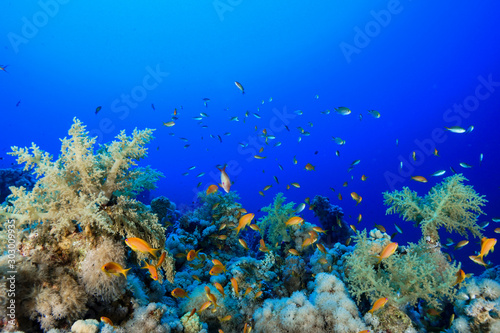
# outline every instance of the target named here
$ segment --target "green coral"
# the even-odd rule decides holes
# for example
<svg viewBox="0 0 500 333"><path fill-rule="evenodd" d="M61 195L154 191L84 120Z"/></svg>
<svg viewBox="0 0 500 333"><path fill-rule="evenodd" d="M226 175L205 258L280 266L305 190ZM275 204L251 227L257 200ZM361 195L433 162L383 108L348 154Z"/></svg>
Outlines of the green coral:
<svg viewBox="0 0 500 333"><path fill-rule="evenodd" d="M294 202L285 203L286 197L280 192L275 197L273 203L268 206L262 208L261 211L267 213L267 215L260 218L256 223L259 227L262 238L266 235L272 248L277 243L283 241L288 242L292 239L285 225L285 223L293 216L295 216Z"/></svg>
<svg viewBox="0 0 500 333"><path fill-rule="evenodd" d="M424 236L429 237L431 241L435 242L439 240L438 229L444 226L449 232L455 231L464 236L468 237L467 229L476 237L482 237L481 228L476 222L479 215L484 213L481 208L487 201L485 197L476 193L472 186L465 186L462 181L467 180L462 174L455 174L455 175L445 178L442 183L434 186L426 196L422 198L405 186L402 191L384 192L384 203L390 207L386 210L386 214L398 213L404 220L413 221L420 225Z"/></svg>
<svg viewBox="0 0 500 333"><path fill-rule="evenodd" d="M367 297L373 302L381 297L387 297L391 303L401 306L406 304L415 305L419 299L423 299L433 306L439 307L439 299L453 298L455 294L453 286L456 280L456 273L461 267L454 263L449 263L444 255L433 247L422 240L417 244L411 243L400 252L396 252L377 265L377 259L373 256L377 254L372 240L367 237L366 230L364 230L354 237L357 243L353 252L346 257L346 276L351 293L360 301L363 296Z"/></svg>

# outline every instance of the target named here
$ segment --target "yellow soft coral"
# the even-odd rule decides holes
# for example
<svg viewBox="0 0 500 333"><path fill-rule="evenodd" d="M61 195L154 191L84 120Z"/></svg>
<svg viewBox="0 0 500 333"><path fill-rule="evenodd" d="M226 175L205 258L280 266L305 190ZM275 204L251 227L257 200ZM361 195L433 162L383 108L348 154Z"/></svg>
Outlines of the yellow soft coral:
<svg viewBox="0 0 500 333"><path fill-rule="evenodd" d="M163 248L165 241L165 230L158 221L156 216L141 203L130 198L144 189L155 189L155 183L162 174L150 168L136 167L138 161L148 155L146 145L152 138L153 129L134 130L132 136L127 136L123 130L112 143L102 146L94 153L96 138L89 137L84 125L76 117L69 133L69 138L62 139L61 153L57 160L53 161L52 157L34 144L29 148L12 147L11 155L16 156L19 164L25 163L25 170L33 169L39 178L32 191L28 192L23 187L17 188L11 187L12 194L9 198L11 206L0 207L0 217L15 220L20 241L24 231L31 232L35 229L40 243L48 243L55 244L68 234L84 230L91 240L99 236L119 238L124 237L141 237L156 248ZM5 235L0 235L0 243L5 242Z"/></svg>
<svg viewBox="0 0 500 333"><path fill-rule="evenodd" d="M467 237L467 229L476 237L481 237L481 228L476 222L478 215L484 214L481 208L487 201L484 196L480 195L470 186L463 185L463 181L467 179L461 174L455 174L455 175L445 178L443 182L433 187L425 197L421 198L416 193L404 187L402 191L384 192L384 203L389 206L385 214L390 214L397 213L406 220L414 221L421 226L424 236L429 237L431 242L439 241L438 229L444 226L449 232L455 231L462 235Z"/></svg>

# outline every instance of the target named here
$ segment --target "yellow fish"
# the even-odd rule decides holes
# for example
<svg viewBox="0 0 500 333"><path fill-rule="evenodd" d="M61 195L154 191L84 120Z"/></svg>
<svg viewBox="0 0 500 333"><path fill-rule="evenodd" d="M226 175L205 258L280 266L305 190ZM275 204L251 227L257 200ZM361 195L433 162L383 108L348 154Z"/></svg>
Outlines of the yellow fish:
<svg viewBox="0 0 500 333"><path fill-rule="evenodd" d="M287 226L296 225L302 223L303 223L304 219L301 217L297 216L293 216L284 224Z"/></svg>
<svg viewBox="0 0 500 333"><path fill-rule="evenodd" d="M380 255L375 257L379 259L379 260L377 263L377 264L381 262L382 260L387 258L393 254L396 250L398 246L398 243L394 242L392 242L385 246Z"/></svg>
<svg viewBox="0 0 500 333"><path fill-rule="evenodd" d="M388 299L383 297L384 298L380 298L376 301L375 302L372 307L368 312L373 314L373 312L381 308L387 303Z"/></svg>
<svg viewBox="0 0 500 333"><path fill-rule="evenodd" d="M250 224L253 219L255 215L256 214L251 213L247 213L249 214L246 214L239 219L239 223L237 228L235 228L237 232L236 235L238 235L240 231L241 230L245 228L246 226Z"/></svg>
<svg viewBox="0 0 500 333"><path fill-rule="evenodd" d="M130 270L130 268L128 269L124 269L120 264L113 262L109 262L107 263L101 267L101 270L107 274L108 276L111 274L116 275L114 276L119 276L119 274L123 274L126 279L127 277L126 272Z"/></svg>
<svg viewBox="0 0 500 333"><path fill-rule="evenodd" d="M156 252L161 250L159 249L155 249L151 248L149 244L145 241L139 238L129 238L125 239L126 246L127 244L133 251L137 251L143 253L143 254L147 253L151 253L156 259Z"/></svg>
<svg viewBox="0 0 500 333"><path fill-rule="evenodd" d="M238 284L237 280L233 277L232 279L231 277L231 283L234 291L237 296L238 297L239 297L239 293Z"/></svg>
<svg viewBox="0 0 500 333"><path fill-rule="evenodd" d="M293 255L295 256L299 256L300 255L298 251L295 249L289 249L288 252Z"/></svg>
<svg viewBox="0 0 500 333"><path fill-rule="evenodd" d="M427 181L427 179L425 177L421 176L414 176L410 178L418 182L426 183Z"/></svg>
<svg viewBox="0 0 500 333"><path fill-rule="evenodd" d="M481 250L479 255L474 258L476 258L482 260L483 260L483 257L487 255L489 252L494 250L494 246L496 245L497 241L497 239L493 238L489 238L483 237L481 241Z"/></svg>
<svg viewBox="0 0 500 333"><path fill-rule="evenodd" d="M176 289L172 290L171 295L176 298L185 298L185 297L189 298L189 295L188 297L187 292L180 288L174 288Z"/></svg>
<svg viewBox="0 0 500 333"><path fill-rule="evenodd" d="M240 244L244 249L249 250L248 246L245 240L244 240L240 238L239 241Z"/></svg>
<svg viewBox="0 0 500 333"><path fill-rule="evenodd" d="M209 195L218 191L218 186L213 184L209 186L206 191L206 195Z"/></svg>
<svg viewBox="0 0 500 333"><path fill-rule="evenodd" d="M151 264L149 264L145 261L144 260L145 266L140 268L144 269L148 269L150 274L151 278L156 281L158 278L157 267Z"/></svg>

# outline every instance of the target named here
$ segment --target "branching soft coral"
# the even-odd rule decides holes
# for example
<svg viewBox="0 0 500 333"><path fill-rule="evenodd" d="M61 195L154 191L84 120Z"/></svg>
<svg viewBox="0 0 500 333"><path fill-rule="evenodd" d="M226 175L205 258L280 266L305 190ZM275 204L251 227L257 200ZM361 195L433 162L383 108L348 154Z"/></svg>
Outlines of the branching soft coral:
<svg viewBox="0 0 500 333"><path fill-rule="evenodd" d="M351 293L360 301L363 296L367 297L373 302L381 297L388 297L391 304L402 306L406 304L415 305L419 299L423 299L436 308L440 306L438 300L442 299L453 298L455 291L453 287L456 280L455 274L460 269L458 265L449 263L442 253L434 250L431 246L424 241L406 246L401 253L397 252L385 259L378 266L376 257L382 249L378 241L369 239L364 230L355 236L357 243L353 252L346 257L346 276Z"/></svg>
<svg viewBox="0 0 500 333"><path fill-rule="evenodd" d="M83 125L76 117L69 133L70 137L62 139L61 153L57 161L52 161L52 157L33 143L31 148L12 147L11 155L16 156L19 164L25 163L25 170L32 169L39 179L31 192L27 192L23 187L11 187L11 200L12 206L0 208L0 217L16 219L17 231L36 226L39 235L57 241L69 233L74 232L79 227L92 237L101 234L113 235L124 234L134 236L140 235L154 247L163 247L165 241L164 230L152 213L145 211L142 204L127 198L145 189L153 189L161 173L149 168L135 167L138 161L148 155L145 146L153 137L151 129L135 130L131 136L127 136L123 130L114 142L103 146L94 154L95 138L90 138ZM116 223L113 211L122 211L126 209L132 212L126 222Z"/></svg>
<svg viewBox="0 0 500 333"><path fill-rule="evenodd" d="M290 202L284 205L286 198L280 191L275 197L273 203L268 206L262 208L261 211L267 213L267 215L259 219L257 223L261 231L262 236L266 235L270 242L270 246L282 241L288 242L291 240L290 235L287 231L285 224L289 218L295 215L294 203Z"/></svg>
<svg viewBox="0 0 500 333"><path fill-rule="evenodd" d="M464 185L462 181L467 180L462 174L455 174L455 175L445 178L443 182L433 187L427 195L422 198L405 186L402 191L384 192L385 205L391 206L387 209L386 214L398 213L403 219L415 222L421 226L424 236L430 237L431 241L439 241L438 229L444 226L449 232L455 231L462 235L467 237L467 230L471 231L474 236L481 237L481 229L476 222L478 215L484 214L481 208L487 201L484 196L480 195L474 191L473 187Z"/></svg>

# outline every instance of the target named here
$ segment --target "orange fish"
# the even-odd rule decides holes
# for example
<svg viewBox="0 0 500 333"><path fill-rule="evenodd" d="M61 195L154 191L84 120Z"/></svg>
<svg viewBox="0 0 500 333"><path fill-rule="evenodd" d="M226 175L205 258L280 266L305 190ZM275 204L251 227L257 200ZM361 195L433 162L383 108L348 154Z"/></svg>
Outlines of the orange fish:
<svg viewBox="0 0 500 333"><path fill-rule="evenodd" d="M238 284L237 280L233 277L232 279L231 277L231 283L234 291L237 297L239 297L239 293Z"/></svg>
<svg viewBox="0 0 500 333"><path fill-rule="evenodd" d="M461 248L468 244L470 242L467 240L463 240L459 242L458 242L455 247L454 249L456 250Z"/></svg>
<svg viewBox="0 0 500 333"><path fill-rule="evenodd" d="M161 250L159 249L154 249L145 241L139 238L128 238L124 240L126 241L125 242L133 251L137 251L140 252L144 254L147 253L151 253L156 259L156 252Z"/></svg>
<svg viewBox="0 0 500 333"><path fill-rule="evenodd" d="M190 313L188 317L186 318L188 319L192 316L193 316L196 311L196 308L193 308Z"/></svg>
<svg viewBox="0 0 500 333"><path fill-rule="evenodd" d="M372 307L368 312L373 314L373 312L381 308L387 303L388 299L389 298L379 298L373 305Z"/></svg>
<svg viewBox="0 0 500 333"><path fill-rule="evenodd" d="M204 303L203 302L202 306L201 306L199 311L200 313L209 307L212 303L211 301L208 301Z"/></svg>
<svg viewBox="0 0 500 333"><path fill-rule="evenodd" d="M244 328L244 329L243 333L250 333L252 329L253 328L249 325L247 324L249 323L245 323Z"/></svg>
<svg viewBox="0 0 500 333"><path fill-rule="evenodd" d="M144 260L145 266L140 268L144 269L148 269L150 273L151 278L156 281L157 279L158 281L158 275L156 266L149 264L145 261Z"/></svg>
<svg viewBox="0 0 500 333"><path fill-rule="evenodd" d="M487 255L490 251L494 252L494 247L497 242L497 239L493 238L489 238L483 237L481 241L481 249L480 253L476 258L483 260L484 260L483 257Z"/></svg>
<svg viewBox="0 0 500 333"><path fill-rule="evenodd" d="M102 322L111 326L114 327L113 322L107 317L101 316L103 317L100 317L101 322Z"/></svg>
<svg viewBox="0 0 500 333"><path fill-rule="evenodd" d="M225 267L220 265L216 265L212 267L212 268L209 272L210 275L215 276L219 275L220 274L224 271L225 271Z"/></svg>
<svg viewBox="0 0 500 333"><path fill-rule="evenodd" d="M324 230L320 227L316 226L317 227L313 227L313 230L320 233L325 233L326 235L326 231Z"/></svg>
<svg viewBox="0 0 500 333"><path fill-rule="evenodd" d="M220 187L224 189L226 193L229 193L231 185L231 183L229 177L225 171L226 167L225 165L223 169L219 169L221 173L221 182L219 185Z"/></svg>
<svg viewBox="0 0 500 333"><path fill-rule="evenodd" d="M380 255L375 257L379 259L379 260L377 263L377 264L381 262L382 260L387 258L393 254L396 250L398 246L398 243L394 242L392 242L385 246Z"/></svg>
<svg viewBox="0 0 500 333"><path fill-rule="evenodd" d="M256 215L252 213L249 213L244 215L239 219L239 223L237 228L235 228L237 232L236 234L238 235L238 233L248 225L250 224L254 217Z"/></svg>
<svg viewBox="0 0 500 333"><path fill-rule="evenodd" d="M357 202L356 206L357 205L362 201L362 197L360 196L355 192L351 192L351 195L352 199L356 201Z"/></svg>
<svg viewBox="0 0 500 333"><path fill-rule="evenodd" d="M465 272L461 269L456 273L457 278L456 282L453 284L455 285L460 283L464 281L466 276Z"/></svg>
<svg viewBox="0 0 500 333"><path fill-rule="evenodd" d="M299 252L297 250L293 249L289 249L288 252L291 254L296 256L300 256Z"/></svg>
<svg viewBox="0 0 500 333"><path fill-rule="evenodd" d="M259 251L264 252L269 252L269 250L266 245L263 239L260 239L260 244Z"/></svg>
<svg viewBox="0 0 500 333"><path fill-rule="evenodd" d="M216 193L218 190L218 186L213 184L209 186L206 191L206 195L211 195L209 194Z"/></svg>
<svg viewBox="0 0 500 333"><path fill-rule="evenodd" d="M130 270L132 268L126 269L124 269L120 264L113 262L109 262L107 263L101 267L101 270L107 274L109 277L111 273L112 274L116 276L119 276L119 274L123 274L126 279L127 277L126 272Z"/></svg>
<svg viewBox="0 0 500 333"><path fill-rule="evenodd" d="M296 225L302 223L303 223L304 219L301 217L297 216L293 216L284 224L287 226Z"/></svg>
<svg viewBox="0 0 500 333"><path fill-rule="evenodd" d="M217 282L215 283L214 284L214 285L219 292L220 294L221 292L221 294L224 299L225 295L224 290L221 284Z"/></svg>
<svg viewBox="0 0 500 333"><path fill-rule="evenodd" d="M163 252L157 264L156 263L156 268L160 267L161 265L164 261L166 257L166 252Z"/></svg>
<svg viewBox="0 0 500 333"><path fill-rule="evenodd" d="M418 182L426 183L427 181L427 179L425 177L421 176L414 176L410 178Z"/></svg>
<svg viewBox="0 0 500 333"><path fill-rule="evenodd" d="M317 245L316 243L317 248L322 252L325 254L327 254L326 248L322 244L318 243Z"/></svg>
<svg viewBox="0 0 500 333"><path fill-rule="evenodd" d="M196 251L193 249L189 251L186 257L188 261L191 261L198 257L198 253L201 249L197 251Z"/></svg>
<svg viewBox="0 0 500 333"><path fill-rule="evenodd" d="M176 298L183 298L187 297L189 300L189 296L188 296L186 291L180 288L174 288L176 289L172 290L171 295Z"/></svg>
<svg viewBox="0 0 500 333"><path fill-rule="evenodd" d="M232 317L231 315L228 315L224 317L219 319L221 323L222 322L229 321Z"/></svg>

